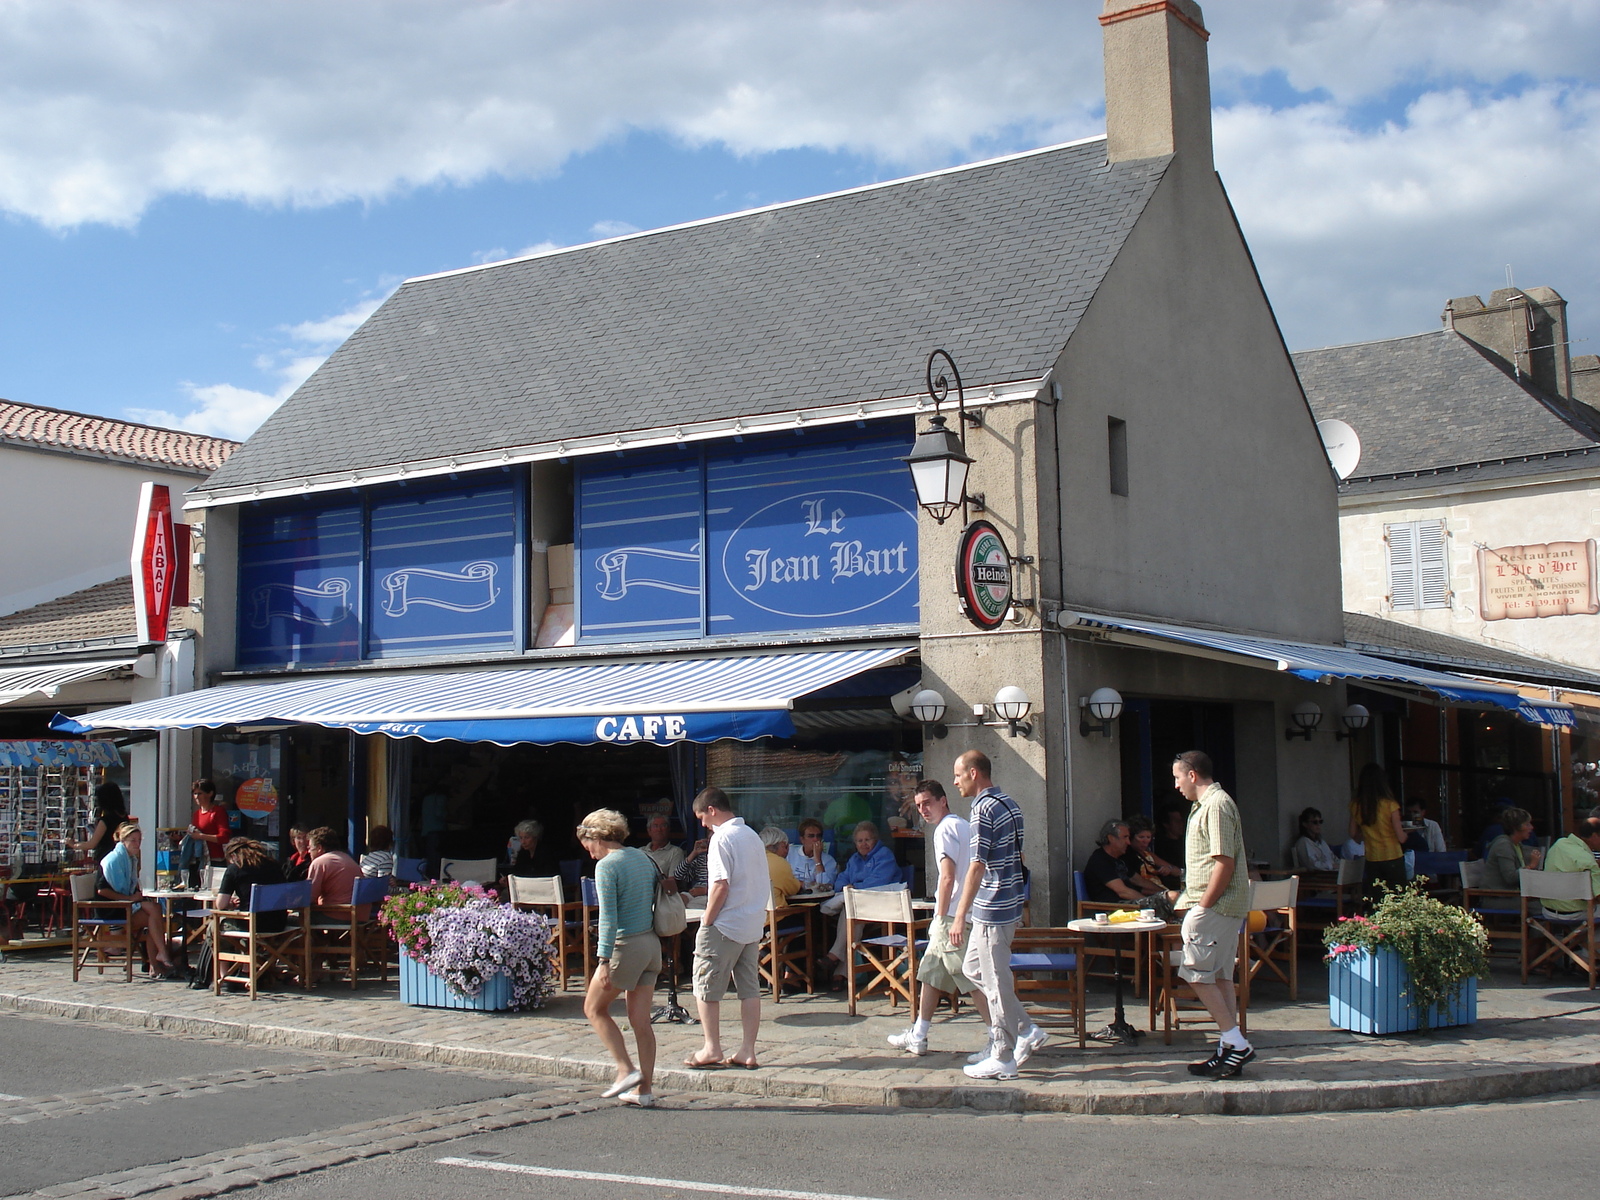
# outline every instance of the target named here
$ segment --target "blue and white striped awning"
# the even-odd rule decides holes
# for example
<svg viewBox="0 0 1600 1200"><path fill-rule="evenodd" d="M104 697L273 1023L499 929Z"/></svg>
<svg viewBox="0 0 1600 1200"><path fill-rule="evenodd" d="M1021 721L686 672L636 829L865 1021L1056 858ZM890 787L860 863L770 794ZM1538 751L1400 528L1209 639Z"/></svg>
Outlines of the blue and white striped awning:
<svg viewBox="0 0 1600 1200"><path fill-rule="evenodd" d="M1350 679L1429 692L1453 703L1509 710L1536 724L1571 726L1576 720L1570 705L1526 699L1514 689L1427 668L1412 666L1333 645L1287 641L1132 619L1063 611L1057 620L1063 629L1095 630L1107 639L1122 644L1169 650L1179 648L1205 657L1289 673L1306 680L1325 683L1335 679Z"/></svg>
<svg viewBox="0 0 1600 1200"><path fill-rule="evenodd" d="M404 675L324 677L259 685L229 685L68 718L58 716L53 728L69 733L306 724L430 740L488 741L503 744L678 742L794 735L788 711L794 699L905 656L911 647L900 645L848 650L798 652L657 661L634 661Z"/></svg>

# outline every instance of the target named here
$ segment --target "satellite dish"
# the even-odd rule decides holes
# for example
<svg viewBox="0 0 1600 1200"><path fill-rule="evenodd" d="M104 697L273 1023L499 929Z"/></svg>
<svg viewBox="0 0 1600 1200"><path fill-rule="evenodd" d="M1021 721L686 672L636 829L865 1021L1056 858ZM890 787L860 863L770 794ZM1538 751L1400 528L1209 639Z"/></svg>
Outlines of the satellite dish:
<svg viewBox="0 0 1600 1200"><path fill-rule="evenodd" d="M1361 443L1356 431L1345 420L1329 419L1317 422L1317 428L1329 460L1340 481L1350 478L1361 459Z"/></svg>

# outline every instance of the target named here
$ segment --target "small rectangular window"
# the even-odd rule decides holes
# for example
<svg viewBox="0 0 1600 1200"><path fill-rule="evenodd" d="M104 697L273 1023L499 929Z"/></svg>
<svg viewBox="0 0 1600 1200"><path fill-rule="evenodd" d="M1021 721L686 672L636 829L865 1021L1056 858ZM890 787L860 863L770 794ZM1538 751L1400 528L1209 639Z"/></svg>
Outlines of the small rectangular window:
<svg viewBox="0 0 1600 1200"><path fill-rule="evenodd" d="M1408 610L1449 608L1450 597L1447 533L1442 519L1388 524L1384 525L1387 550L1390 606L1395 610Z"/></svg>
<svg viewBox="0 0 1600 1200"><path fill-rule="evenodd" d="M1112 417L1108 417L1108 448L1110 491L1113 495L1124 496L1129 495L1127 441L1127 425L1125 421Z"/></svg>

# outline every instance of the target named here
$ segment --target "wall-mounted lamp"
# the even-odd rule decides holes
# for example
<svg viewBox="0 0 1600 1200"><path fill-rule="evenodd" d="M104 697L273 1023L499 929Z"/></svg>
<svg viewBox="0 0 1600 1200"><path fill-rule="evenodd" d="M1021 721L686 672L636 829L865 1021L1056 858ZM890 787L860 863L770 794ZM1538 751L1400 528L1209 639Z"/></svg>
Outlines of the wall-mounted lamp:
<svg viewBox="0 0 1600 1200"><path fill-rule="evenodd" d="M1335 731L1336 740L1342 741L1354 737L1356 733L1365 728L1369 725L1371 717L1368 709L1360 704L1352 704L1344 709L1341 715L1341 721L1345 728L1345 731Z"/></svg>
<svg viewBox="0 0 1600 1200"><path fill-rule="evenodd" d="M969 503L983 511L983 496L969 496L966 492L967 475L973 459L965 453L965 425L981 425L981 418L965 411L964 392L958 370L949 354L937 348L929 357L927 367L927 391L936 404L929 428L918 434L910 454L904 460L910 469L919 505L941 525L960 507L964 509ZM938 406L949 396L950 380L942 371L935 377L935 362L941 358L948 364L958 396L957 431L949 430Z"/></svg>
<svg viewBox="0 0 1600 1200"><path fill-rule="evenodd" d="M1022 688L1014 685L1008 685L1001 688L994 697L994 707L996 715L1007 723L1009 737L1026 736L1031 736L1031 725L1024 721L1032 709L1031 699Z"/></svg>
<svg viewBox="0 0 1600 1200"><path fill-rule="evenodd" d="M1286 741L1301 738L1310 741L1313 734L1320 725L1323 716L1320 706L1310 701L1303 701L1295 706L1291 713L1291 718L1294 727L1285 730Z"/></svg>
<svg viewBox="0 0 1600 1200"><path fill-rule="evenodd" d="M1101 687L1087 697L1080 697L1079 703L1080 713L1079 733L1086 737L1097 732L1107 739L1112 736L1113 724L1123 711L1123 699L1117 691L1109 687ZM1091 715L1097 723L1090 723Z"/></svg>
<svg viewBox="0 0 1600 1200"><path fill-rule="evenodd" d="M924 737L934 739L944 738L948 731L942 720L946 711L946 703L941 693L932 689L922 689L912 698L910 708L911 715L923 725Z"/></svg>

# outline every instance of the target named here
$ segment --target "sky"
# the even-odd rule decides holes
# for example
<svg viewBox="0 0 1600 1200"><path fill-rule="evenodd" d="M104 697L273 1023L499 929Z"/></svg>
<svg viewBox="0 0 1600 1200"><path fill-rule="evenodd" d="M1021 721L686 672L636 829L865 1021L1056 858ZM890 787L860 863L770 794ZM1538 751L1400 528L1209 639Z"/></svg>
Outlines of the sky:
<svg viewBox="0 0 1600 1200"><path fill-rule="evenodd" d="M822 193L1104 132L1099 0L494 0L0 0L0 397L243 439L406 277ZM1600 349L1600 5L1590 0L1213 0L1204 6L1212 71L1216 159L1291 349L1431 331L1449 297L1547 285L1567 298L1574 355Z"/></svg>

